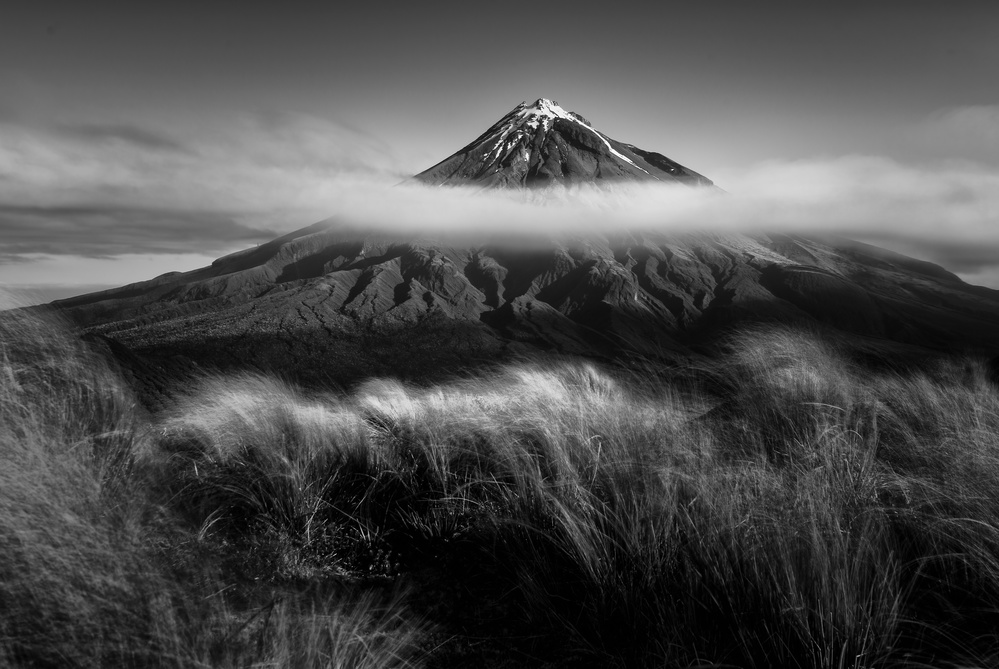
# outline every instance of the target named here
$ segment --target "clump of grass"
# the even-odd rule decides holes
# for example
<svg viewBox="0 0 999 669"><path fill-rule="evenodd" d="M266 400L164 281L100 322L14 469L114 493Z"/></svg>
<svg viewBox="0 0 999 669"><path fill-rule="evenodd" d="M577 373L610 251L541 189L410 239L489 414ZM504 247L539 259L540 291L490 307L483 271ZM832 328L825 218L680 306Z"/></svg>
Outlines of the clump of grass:
<svg viewBox="0 0 999 669"><path fill-rule="evenodd" d="M160 470L147 448L148 435L135 411L131 395L112 370L59 325L19 311L0 312L0 538L0 658L5 666L22 667L363 666L413 666L418 641L426 629L407 614L400 600L346 593L333 600L295 591L283 592L264 619L253 602L267 593L228 574L167 509L160 508L145 492L150 485L160 486Z"/></svg>
<svg viewBox="0 0 999 669"><path fill-rule="evenodd" d="M302 602L281 602L274 607L270 624L261 631L263 657L253 656L254 661L268 666L289 667L328 667L332 669L401 669L411 667L420 659L419 645L425 633L425 628L403 614L406 606L402 600L383 601L376 593L368 592L352 599L331 598L302 610Z"/></svg>
<svg viewBox="0 0 999 669"><path fill-rule="evenodd" d="M209 604L196 625L187 625L174 650L178 655L161 658L167 666L240 667L378 668L405 669L420 666L424 654L421 646L428 628L407 612L404 592L398 589L387 592L376 590L353 592L344 589L314 588L303 590L278 588L259 592L259 597L249 606L245 601L236 610L222 591L207 597ZM232 582L222 590L234 588Z"/></svg>
<svg viewBox="0 0 999 669"><path fill-rule="evenodd" d="M157 652L150 636L154 612L147 602L156 580L147 578L126 502L136 423L128 394L107 367L91 356L62 329L15 311L0 314L0 403L0 505L0 598L5 603L0 618L0 642L13 662L27 661L34 666L95 666L136 663L149 652Z"/></svg>

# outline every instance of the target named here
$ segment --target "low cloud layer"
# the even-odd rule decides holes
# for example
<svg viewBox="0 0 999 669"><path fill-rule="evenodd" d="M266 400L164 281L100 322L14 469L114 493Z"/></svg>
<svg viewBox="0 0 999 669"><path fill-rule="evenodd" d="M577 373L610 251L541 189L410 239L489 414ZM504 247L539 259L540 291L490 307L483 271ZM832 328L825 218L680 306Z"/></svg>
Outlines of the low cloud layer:
<svg viewBox="0 0 999 669"><path fill-rule="evenodd" d="M359 226L406 232L515 234L519 235L600 232L629 228L681 231L750 232L771 231L840 235L881 245L939 263L956 272L974 273L999 265L999 169L968 163L913 167L882 157L851 156L825 160L762 163L748 170L719 175L726 191L640 184L618 184L600 188L584 187L542 195L528 193L448 188L429 188L407 185L390 188L373 184L354 184L337 196L339 216Z"/></svg>
<svg viewBox="0 0 999 669"><path fill-rule="evenodd" d="M94 205L45 207L7 206L0 204L0 228L3 236L2 253L9 258L37 254L106 257L138 252L172 254L187 253L194 249L230 247L234 244L262 243L277 235L274 231L241 225L225 214L208 211L158 210Z"/></svg>
<svg viewBox="0 0 999 669"><path fill-rule="evenodd" d="M599 232L629 227L692 231L789 231L837 234L874 243L938 263L973 280L990 283L999 276L999 167L985 162L939 162L915 165L875 156L764 162L748 168L709 175L726 191L630 184L577 188L544 194L457 188L429 188L404 182L390 151L376 139L328 121L290 114L240 117L223 126L178 130L111 123L81 123L34 126L12 119L0 120L0 255L7 266L44 257L113 257L141 254L215 254L250 245L330 216L365 229L407 234L520 235ZM991 108L958 111L936 120L937 126L968 134L988 132Z"/></svg>

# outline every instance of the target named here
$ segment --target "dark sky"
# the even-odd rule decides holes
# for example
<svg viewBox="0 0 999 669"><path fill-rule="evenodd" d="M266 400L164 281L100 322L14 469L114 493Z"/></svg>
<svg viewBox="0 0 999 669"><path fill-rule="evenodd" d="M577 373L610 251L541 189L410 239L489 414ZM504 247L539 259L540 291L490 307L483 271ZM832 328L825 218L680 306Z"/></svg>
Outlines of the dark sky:
<svg viewBox="0 0 999 669"><path fill-rule="evenodd" d="M611 137L665 154L736 191L765 169L863 156L886 160L893 169L929 171L960 167L991 178L999 168L999 2L907 2L805 2L603 3L212 3L199 10L193 3L6 3L0 23L0 259L0 283L118 283L143 277L113 268L179 269L328 215L335 199L322 185L357 175L391 180L424 169L470 141L517 103L543 96L581 114ZM914 240L912 252L933 259L933 249ZM973 279L984 264L961 268ZM947 261L961 265L963 255L949 251Z"/></svg>

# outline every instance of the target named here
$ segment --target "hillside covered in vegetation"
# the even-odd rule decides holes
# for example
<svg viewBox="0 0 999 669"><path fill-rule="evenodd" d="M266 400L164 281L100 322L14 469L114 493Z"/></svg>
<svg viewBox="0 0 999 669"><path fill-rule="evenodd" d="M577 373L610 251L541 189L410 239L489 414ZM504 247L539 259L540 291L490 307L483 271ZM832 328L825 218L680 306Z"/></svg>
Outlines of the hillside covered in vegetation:
<svg viewBox="0 0 999 669"><path fill-rule="evenodd" d="M821 332L763 327L732 333L717 361L665 372L605 370L576 360L512 364L424 388L385 379L364 381L345 394L306 393L266 376L214 376L177 391L174 405L149 415L108 363L59 328L11 310L0 315L0 664L21 667L489 667L641 666L813 667L994 666L999 658L999 396L981 359L942 357L915 365L867 363Z"/></svg>

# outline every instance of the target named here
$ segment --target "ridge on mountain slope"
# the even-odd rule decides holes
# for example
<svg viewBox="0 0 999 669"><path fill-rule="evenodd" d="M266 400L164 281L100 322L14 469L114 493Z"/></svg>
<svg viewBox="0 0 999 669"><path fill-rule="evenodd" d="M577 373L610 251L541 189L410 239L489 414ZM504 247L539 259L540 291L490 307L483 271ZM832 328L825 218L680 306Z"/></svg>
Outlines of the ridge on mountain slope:
<svg viewBox="0 0 999 669"><path fill-rule="evenodd" d="M521 103L467 146L430 168L416 175L413 179L432 185L477 184L491 186L542 186L618 179L711 186L711 180L658 153L647 151L612 139L597 130L581 115L567 111L551 100L540 98L532 104Z"/></svg>
<svg viewBox="0 0 999 669"><path fill-rule="evenodd" d="M105 336L143 355L176 356L210 367L275 371L309 384L350 383L372 375L426 378L480 362L544 352L612 359L634 355L647 360L683 358L717 332L737 323L764 321L819 323L868 340L941 350L970 347L999 352L999 292L971 288L943 269L912 271L904 256L891 257L840 241L771 235L753 238L622 234L551 243L527 249L495 243L459 247L422 240L346 235L335 226L314 226L249 251L221 258L208 267L53 303L89 333Z"/></svg>
<svg viewBox="0 0 999 669"><path fill-rule="evenodd" d="M712 337L742 323L763 321L810 324L833 328L873 349L912 353L973 349L999 354L999 291L967 285L944 268L849 240L788 235L687 234L628 230L555 240L540 233L530 248L495 238L466 237L462 242L369 232L330 219L219 259L207 267L56 302L51 305L86 331L191 378L192 364L230 370L257 370L277 373L310 385L348 384L372 376L395 376L431 382L465 367L511 356L566 354L608 360L668 361L697 354ZM523 187L617 178L698 185L712 182L663 156L612 140L598 132L582 117L541 98L532 105L520 105L461 151L414 178L425 183ZM129 355L117 356L139 376L152 376L160 386L171 370L151 372Z"/></svg>

